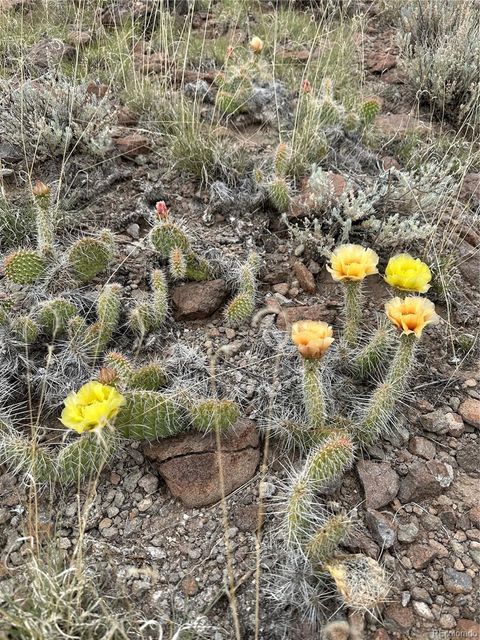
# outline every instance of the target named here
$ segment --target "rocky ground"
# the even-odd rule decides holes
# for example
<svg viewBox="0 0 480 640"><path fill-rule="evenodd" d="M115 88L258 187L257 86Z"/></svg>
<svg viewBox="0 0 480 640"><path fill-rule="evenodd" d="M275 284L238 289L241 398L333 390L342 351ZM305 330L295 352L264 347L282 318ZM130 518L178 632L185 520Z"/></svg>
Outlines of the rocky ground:
<svg viewBox="0 0 480 640"><path fill-rule="evenodd" d="M233 435L221 444L227 499L222 503L218 477L217 443L213 437L179 436L154 445L129 445L103 475L91 496L71 489L56 497L53 509L47 492L38 500L39 535L55 539L67 555L83 536L88 564L107 577L109 591L125 596L148 617L178 624L198 619L205 623L204 637L220 640L234 637L224 582L233 573L242 638L255 638L257 546L261 526L261 639L307 640L320 637L294 610L275 609L268 595L268 584L276 570L276 532L282 519L277 508L292 459L265 429L266 376L276 376L268 357L268 336L277 336L292 321L303 318L323 319L340 328L341 293L325 272L323 261L293 239L268 207L251 205L241 212L236 205L221 208L208 190L167 170L165 160L125 106L119 112L115 134L116 160L93 168L87 181L81 172L82 156L69 167L71 208L81 218L84 231L109 225L117 234L116 277L133 299L141 301L146 296L146 274L157 259L145 242L152 210L157 200L165 200L172 214L183 218L203 246L220 249L229 260L243 260L249 248L256 248L262 257L258 301L259 314L248 327L228 328L221 313L230 285L222 278L206 283L185 283L171 291L172 317L163 332L145 343L141 358L170 352L177 341L209 354L221 352L217 374L242 402L244 416ZM459 276L454 306L436 304L444 322L428 334L419 355L419 364L391 435L370 449L325 500L355 514L355 529L345 548L380 559L392 576L392 601L365 621L365 639L479 637L480 503L479 479L480 373L471 354L464 362L451 347L453 338L474 333L478 323L478 235L458 223ZM423 113L414 115L409 92L398 66L394 31L373 17L362 39L367 85L384 103L376 126L392 141L418 131L431 133L435 126ZM8 591L15 585L15 568L21 568L28 545L25 538L31 496L14 475L0 471L1 589ZM480 201L480 173L469 173L459 187L459 202L477 208ZM387 294L382 279L374 277L367 293L367 321L373 320ZM241 126L236 133L256 154L272 147L269 131L253 134ZM385 166L401 166L389 143L374 159ZM15 197L21 190L15 173L5 175L5 190ZM44 181L54 180L58 166L47 160L39 170ZM136 353L130 337L118 335L118 347ZM335 167L339 192L346 186L341 167ZM0 145L6 165L16 171L15 162ZM91 91L108 91L108 87L92 82ZM205 70L202 81L212 82Z"/></svg>

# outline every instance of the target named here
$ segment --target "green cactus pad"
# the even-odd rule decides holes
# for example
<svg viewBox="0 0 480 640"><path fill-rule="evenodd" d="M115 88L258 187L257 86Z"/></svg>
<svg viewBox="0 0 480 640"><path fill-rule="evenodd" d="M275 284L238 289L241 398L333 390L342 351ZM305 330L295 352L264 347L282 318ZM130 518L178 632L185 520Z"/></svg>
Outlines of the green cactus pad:
<svg viewBox="0 0 480 640"><path fill-rule="evenodd" d="M57 461L57 470L59 481L63 484L80 483L86 480L95 478L114 455L118 442L118 438L114 430L109 426L83 434L61 449Z"/></svg>
<svg viewBox="0 0 480 640"><path fill-rule="evenodd" d="M35 250L22 249L11 253L4 259L4 267L5 275L8 279L16 284L32 284L36 282L45 274L47 266L47 259Z"/></svg>
<svg viewBox="0 0 480 640"><path fill-rule="evenodd" d="M246 293L240 293L232 299L226 308L224 313L226 321L233 326L238 326L249 320L253 313L255 308L255 302L253 296Z"/></svg>
<svg viewBox="0 0 480 640"><path fill-rule="evenodd" d="M186 253L190 251L190 242L186 234L175 224L169 221L163 221L154 226L150 233L150 240L154 249L157 250L164 259L168 259L173 248L177 247Z"/></svg>
<svg viewBox="0 0 480 640"><path fill-rule="evenodd" d="M170 398L160 393L153 391L132 391L125 394L126 404L120 411L116 419L115 426L123 437L138 440L155 440L170 436L182 430L183 422L179 405Z"/></svg>
<svg viewBox="0 0 480 640"><path fill-rule="evenodd" d="M196 430L204 432L213 432L217 429L224 431L228 430L238 419L240 415L240 411L238 405L234 401L226 399L220 400L214 398L197 402L189 408L189 415L192 427Z"/></svg>
<svg viewBox="0 0 480 640"><path fill-rule="evenodd" d="M11 329L16 338L26 344L32 344L37 340L40 330L38 324L30 317L25 315L14 318L11 322Z"/></svg>
<svg viewBox="0 0 480 640"><path fill-rule="evenodd" d="M76 278L81 282L89 282L97 275L106 270L112 259L113 255L113 243L110 237L104 234L103 238L82 238L76 241L69 250L68 257L68 262Z"/></svg>
<svg viewBox="0 0 480 640"><path fill-rule="evenodd" d="M77 311L76 307L72 302L60 297L45 302L41 304L37 312L37 320L44 333L51 337L63 334L67 329L69 321L76 315Z"/></svg>

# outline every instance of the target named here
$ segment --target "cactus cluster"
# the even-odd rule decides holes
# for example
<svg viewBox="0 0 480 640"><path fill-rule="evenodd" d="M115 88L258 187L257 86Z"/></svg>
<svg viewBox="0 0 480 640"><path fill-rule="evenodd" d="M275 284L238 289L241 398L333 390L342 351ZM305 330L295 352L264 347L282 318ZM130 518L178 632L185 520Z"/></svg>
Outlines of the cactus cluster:
<svg viewBox="0 0 480 640"><path fill-rule="evenodd" d="M255 307L256 287L257 276L260 265L260 259L257 253L251 252L245 263L240 266L236 278L237 293L228 304L224 313L227 322L233 326L238 326L244 323L252 317Z"/></svg>
<svg viewBox="0 0 480 640"><path fill-rule="evenodd" d="M284 500L284 533L289 553L297 556L311 567L311 574L334 582L340 600L350 609L360 611L371 610L386 601L390 585L383 569L375 560L362 555L345 555L340 547L350 531L350 517L341 513L326 514L317 495L337 484L354 460L355 452L375 443L386 430L394 414L396 404L406 389L409 375L414 365L414 351L425 326L436 321L434 306L430 301L419 296L394 297L385 304L386 317L400 332L392 355L394 336L384 320L364 339L362 286L365 278L377 272L378 257L372 250L356 245L342 245L333 251L327 268L333 277L344 289L344 327L336 348L331 348L334 342L333 331L325 322L305 320L293 323L291 337L301 361L301 372L296 379L302 390L303 408L292 420L290 416L281 423L288 439L301 449L305 455L303 466L291 476ZM331 414L330 390L325 383L326 371L332 368L343 385L352 385L352 378L357 377L358 382L372 381L383 370L383 380L375 384L369 400L352 409L349 417ZM406 254L391 257L385 272L385 280L393 287L417 293L425 293L429 287L431 272L426 264Z"/></svg>
<svg viewBox="0 0 480 640"><path fill-rule="evenodd" d="M156 250L161 258L168 263L169 273L173 279L183 279L197 281L207 280L213 276L213 267L206 259L198 254L193 248L186 232L175 222L170 217L164 202L158 202L157 207L157 218L149 236L152 247Z"/></svg>
<svg viewBox="0 0 480 640"><path fill-rule="evenodd" d="M15 284L24 285L43 284L48 286L49 281L60 269L64 269L74 281L81 283L89 282L96 276L107 269L113 257L114 247L113 235L107 230L101 231L97 237L87 237L78 239L66 251L62 252L57 245L55 235L56 229L54 207L50 201L50 191L48 186L38 181L33 189L36 239L36 248L20 248L12 251L4 258L3 265L6 278Z"/></svg>
<svg viewBox="0 0 480 640"><path fill-rule="evenodd" d="M154 270L151 274L151 293L147 301L136 306L131 309L129 317L129 325L133 331L142 337L152 331L158 330L162 326L166 319L168 314L168 285L164 273L160 270Z"/></svg>

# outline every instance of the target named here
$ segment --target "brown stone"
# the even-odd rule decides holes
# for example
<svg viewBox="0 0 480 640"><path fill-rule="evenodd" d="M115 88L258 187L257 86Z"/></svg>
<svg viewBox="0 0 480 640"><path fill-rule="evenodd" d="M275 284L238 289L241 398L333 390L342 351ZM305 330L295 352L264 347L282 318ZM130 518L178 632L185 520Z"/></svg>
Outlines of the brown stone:
<svg viewBox="0 0 480 640"><path fill-rule="evenodd" d="M464 619L459 619L455 628L455 631L459 638L467 638L470 640L480 640L480 624L472 620Z"/></svg>
<svg viewBox="0 0 480 640"><path fill-rule="evenodd" d="M459 408L459 412L463 419L469 424L477 428L480 428L480 401L474 398L468 398L461 403Z"/></svg>
<svg viewBox="0 0 480 640"><path fill-rule="evenodd" d="M198 593L198 584L194 577L188 576L182 580L181 584L182 590L186 596L192 597Z"/></svg>
<svg viewBox="0 0 480 640"><path fill-rule="evenodd" d="M438 554L438 550L433 546L426 544L415 544L409 547L408 556L412 563L413 568L417 570L425 568L432 560L436 558Z"/></svg>
<svg viewBox="0 0 480 640"><path fill-rule="evenodd" d="M405 503L414 500L421 500L438 496L453 482L453 471L451 467L445 463L434 460L430 460L426 462L418 462L411 465L409 472L406 477L402 480L398 495L401 502Z"/></svg>
<svg viewBox="0 0 480 640"><path fill-rule="evenodd" d="M414 616L410 607L403 607L397 603L392 604L386 609L384 614L385 626L390 630L402 633L410 632L414 623Z"/></svg>
<svg viewBox="0 0 480 640"><path fill-rule="evenodd" d="M477 507L472 507L468 513L469 518L471 522L475 527L480 528L480 506L475 506Z"/></svg>
<svg viewBox="0 0 480 640"><path fill-rule="evenodd" d="M480 203L480 173L469 173L465 175L462 183L459 195L460 199L465 200L475 206L478 206Z"/></svg>
<svg viewBox="0 0 480 640"><path fill-rule="evenodd" d="M259 440L255 425L252 421L244 419L237 422L231 430L221 436L221 451L218 453L215 434L204 435L191 432L144 445L143 450L146 457L152 461L159 474L163 477L173 496L180 499L186 507L194 508L214 504L222 498L219 461L223 470L224 490L227 495L252 478L258 465L260 457Z"/></svg>
<svg viewBox="0 0 480 640"><path fill-rule="evenodd" d="M281 329L285 329L294 322L301 320L322 320L330 323L333 319L333 313L323 305L317 304L318 305L282 308L277 318L277 326Z"/></svg>
<svg viewBox="0 0 480 640"><path fill-rule="evenodd" d="M33 45L28 53L28 62L42 68L46 68L57 65L62 59L72 59L75 54L75 50L72 46L68 45L59 39L46 37Z"/></svg>
<svg viewBox="0 0 480 640"><path fill-rule="evenodd" d="M408 447L409 451L413 454L421 457L428 460L434 458L436 452L436 448L434 443L427 439L419 436L415 436L410 439Z"/></svg>
<svg viewBox="0 0 480 640"><path fill-rule="evenodd" d="M93 95L100 99L104 97L108 90L108 85L102 83L98 83L94 81L88 81L86 88L86 93L89 95Z"/></svg>
<svg viewBox="0 0 480 640"><path fill-rule="evenodd" d="M201 282L191 282L180 285L174 288L172 292L172 300L174 308L174 316L176 320L194 320L207 318L217 311L224 301L227 295L227 290L224 280L218 279L216 280Z"/></svg>
<svg viewBox="0 0 480 640"><path fill-rule="evenodd" d="M399 487L399 479L397 473L386 463L377 463L367 460L358 461L357 470L365 493L366 505L367 509L378 509L384 506L390 502L396 497Z"/></svg>
<svg viewBox="0 0 480 640"><path fill-rule="evenodd" d="M387 632L383 629L378 629L374 634L372 640L390 640L390 637Z"/></svg>
<svg viewBox="0 0 480 640"><path fill-rule="evenodd" d="M387 171L393 168L399 170L401 167L400 163L392 156L384 156L382 159L383 170Z"/></svg>
<svg viewBox="0 0 480 640"><path fill-rule="evenodd" d="M388 52L380 51L376 51L366 58L366 65L369 70L375 73L382 73L396 66L397 62L396 56Z"/></svg>
<svg viewBox="0 0 480 640"><path fill-rule="evenodd" d="M126 126L131 126L137 124L138 120L138 115L131 109L127 106L123 106L118 110L117 115L117 121L119 125Z"/></svg>
<svg viewBox="0 0 480 640"><path fill-rule="evenodd" d="M343 175L335 173L330 172L330 178L333 185L335 197L339 197L345 189L346 185L346 180Z"/></svg>
<svg viewBox="0 0 480 640"><path fill-rule="evenodd" d="M121 153L128 157L134 157L140 155L149 153L151 150L150 141L148 137L142 134L136 133L132 133L116 139L115 143Z"/></svg>
<svg viewBox="0 0 480 640"><path fill-rule="evenodd" d="M259 505L257 504L250 504L248 505L240 505L236 507L233 513L233 522L238 529L242 531L256 531L259 523ZM264 518L262 517L260 521Z"/></svg>
<svg viewBox="0 0 480 640"><path fill-rule="evenodd" d="M293 265L293 270L296 276L301 287L306 293L313 294L316 290L316 286L315 279L313 275L304 264L300 261L296 261Z"/></svg>
<svg viewBox="0 0 480 640"><path fill-rule="evenodd" d="M67 36L67 43L72 46L77 48L82 47L92 42L93 37L91 31L85 31L75 30L70 32Z"/></svg>

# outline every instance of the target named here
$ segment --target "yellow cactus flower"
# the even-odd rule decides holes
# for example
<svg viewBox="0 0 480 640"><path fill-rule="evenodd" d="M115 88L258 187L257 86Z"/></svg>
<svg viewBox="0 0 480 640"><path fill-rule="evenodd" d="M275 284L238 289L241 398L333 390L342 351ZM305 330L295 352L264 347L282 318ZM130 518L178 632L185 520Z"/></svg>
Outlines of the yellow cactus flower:
<svg viewBox="0 0 480 640"><path fill-rule="evenodd" d="M125 398L114 388L96 381L91 381L80 388L78 392L73 392L67 396L64 402L64 408L62 412L60 420L63 425L80 433L103 427L114 419L119 410L125 403Z"/></svg>
<svg viewBox="0 0 480 640"><path fill-rule="evenodd" d="M332 327L325 322L319 321L304 320L296 322L292 325L291 332L291 336L292 340L297 347L301 355L307 359L320 359L334 341Z"/></svg>
<svg viewBox="0 0 480 640"><path fill-rule="evenodd" d="M438 317L436 313L434 304L429 300L425 298L414 296L410 296L402 299L398 297L389 300L385 305L386 314L393 324L405 334L415 333L418 338L420 337L424 328L428 324L438 322Z"/></svg>
<svg viewBox="0 0 480 640"><path fill-rule="evenodd" d="M327 265L327 269L331 274L333 279L337 281L356 281L363 280L366 276L374 274L378 272L377 267L379 257L372 249L366 248L356 244L346 244L338 247L333 251L330 261L330 265Z"/></svg>
<svg viewBox="0 0 480 640"><path fill-rule="evenodd" d="M257 55L260 54L263 49L264 45L263 41L257 36L254 36L251 40L249 45L250 49L253 53Z"/></svg>
<svg viewBox="0 0 480 640"><path fill-rule="evenodd" d="M388 263L385 272L385 280L391 286L402 290L421 293L425 293L430 287L430 283L432 275L428 265L423 262L418 258L414 258L408 254L404 253L393 256Z"/></svg>

